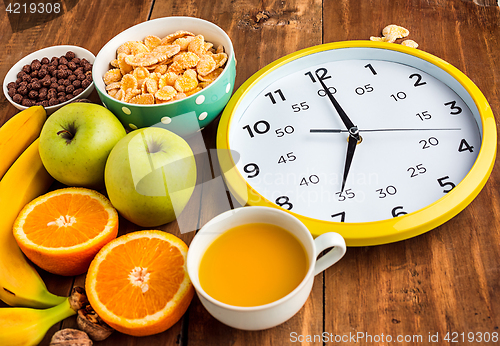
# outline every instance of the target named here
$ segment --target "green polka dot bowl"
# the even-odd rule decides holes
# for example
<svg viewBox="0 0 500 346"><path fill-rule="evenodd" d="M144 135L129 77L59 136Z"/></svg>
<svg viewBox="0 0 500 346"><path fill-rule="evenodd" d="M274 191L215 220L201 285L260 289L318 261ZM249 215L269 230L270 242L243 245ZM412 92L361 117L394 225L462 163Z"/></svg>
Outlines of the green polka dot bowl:
<svg viewBox="0 0 500 346"><path fill-rule="evenodd" d="M181 136L188 136L203 129L219 115L229 100L233 90L236 72L236 62L232 43L228 35L218 26L208 21L191 17L173 17L157 18L156 19L138 24L122 32L109 41L100 51L96 57L93 67L93 76L95 88L104 106L110 110L122 123L129 130L153 126L165 128ZM122 102L108 95L103 77L106 72L113 68L109 63L117 58L117 48L127 41L142 41L151 34L161 38L180 30L185 30L197 35L202 34L207 42L213 43L214 47L223 46L228 58L223 71L211 84L186 98L161 104L147 105Z"/></svg>

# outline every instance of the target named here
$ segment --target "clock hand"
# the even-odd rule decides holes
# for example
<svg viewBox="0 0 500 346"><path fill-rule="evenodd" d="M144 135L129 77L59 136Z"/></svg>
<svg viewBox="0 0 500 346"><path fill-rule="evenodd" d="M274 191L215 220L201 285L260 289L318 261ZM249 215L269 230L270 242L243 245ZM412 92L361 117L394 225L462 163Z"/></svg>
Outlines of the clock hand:
<svg viewBox="0 0 500 346"><path fill-rule="evenodd" d="M362 129L358 132L388 132L409 131L457 131L462 129L460 128L388 128L384 129ZM340 129L310 129L310 133L338 133L349 132L348 130Z"/></svg>
<svg viewBox="0 0 500 346"><path fill-rule="evenodd" d="M346 156L343 177L341 189L341 193L344 189L347 178L350 168L354 154L359 138L360 138L358 130L356 127L350 127L349 132L348 143Z"/></svg>
<svg viewBox="0 0 500 346"><path fill-rule="evenodd" d="M349 131L356 126L353 123L349 118L345 112L323 81L317 72L316 75L320 83L326 94L336 110L345 126ZM356 137L358 141L359 139L359 135L356 130Z"/></svg>

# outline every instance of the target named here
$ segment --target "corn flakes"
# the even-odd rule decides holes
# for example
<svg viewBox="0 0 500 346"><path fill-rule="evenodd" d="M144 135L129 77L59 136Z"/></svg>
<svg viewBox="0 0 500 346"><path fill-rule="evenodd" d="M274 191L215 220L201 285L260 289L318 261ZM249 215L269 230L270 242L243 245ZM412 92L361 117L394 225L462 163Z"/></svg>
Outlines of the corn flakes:
<svg viewBox="0 0 500 346"><path fill-rule="evenodd" d="M206 42L203 35L196 35L188 31L180 30L166 36L162 39L154 35L146 36L143 41L128 41L119 46L116 58L109 63L113 67L104 74L103 78L108 94L118 100L136 104L159 104L179 100L198 92L212 83L222 72L228 59L223 47L219 44L216 49L212 42Z"/></svg>

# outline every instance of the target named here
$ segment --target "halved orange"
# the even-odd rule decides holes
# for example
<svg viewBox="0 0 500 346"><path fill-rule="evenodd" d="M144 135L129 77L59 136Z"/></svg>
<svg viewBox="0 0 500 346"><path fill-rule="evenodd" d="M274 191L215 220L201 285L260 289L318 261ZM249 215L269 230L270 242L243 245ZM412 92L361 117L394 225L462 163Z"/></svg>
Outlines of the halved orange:
<svg viewBox="0 0 500 346"><path fill-rule="evenodd" d="M118 215L108 199L97 191L84 188L71 187L52 191L35 199L24 207L15 222L13 229L14 236L23 253L34 263L44 270L56 274L69 276L82 274L87 270L93 258L103 246L116 237L118 232Z"/></svg>
<svg viewBox="0 0 500 346"><path fill-rule="evenodd" d="M133 232L115 239L102 248L91 263L86 279L85 287L90 304L101 318L113 328L123 333L136 336L143 336L155 334L165 331L178 321L186 311L194 295L194 289L188 275L186 268L187 245L179 238L166 232L155 230Z"/></svg>

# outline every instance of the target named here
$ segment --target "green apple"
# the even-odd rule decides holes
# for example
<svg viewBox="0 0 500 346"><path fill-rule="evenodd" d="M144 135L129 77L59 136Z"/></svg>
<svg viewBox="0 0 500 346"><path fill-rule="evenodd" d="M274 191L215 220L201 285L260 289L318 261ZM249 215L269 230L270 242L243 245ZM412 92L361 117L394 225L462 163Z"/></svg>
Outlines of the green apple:
<svg viewBox="0 0 500 346"><path fill-rule="evenodd" d="M90 103L72 103L62 107L47 118L40 135L39 150L42 162L50 175L62 183L71 186L81 186L98 189L104 188L104 172L106 161L111 150L118 141L126 135L126 131L118 119L108 110L102 106Z"/></svg>
<svg viewBox="0 0 500 346"><path fill-rule="evenodd" d="M156 127L151 127L133 131L118 142L109 155L105 170L105 185L110 200L119 213L128 220L142 227L155 227L173 221L182 211L190 199L196 184L196 165L193 153L188 143L181 137L165 129Z"/></svg>

